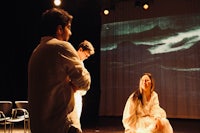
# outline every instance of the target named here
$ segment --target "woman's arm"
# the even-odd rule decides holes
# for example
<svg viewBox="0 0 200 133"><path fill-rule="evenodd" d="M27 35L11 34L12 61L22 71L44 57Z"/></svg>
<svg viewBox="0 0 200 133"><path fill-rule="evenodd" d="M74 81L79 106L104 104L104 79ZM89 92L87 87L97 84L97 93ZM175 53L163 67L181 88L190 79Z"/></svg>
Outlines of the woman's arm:
<svg viewBox="0 0 200 133"><path fill-rule="evenodd" d="M125 132L128 133L130 132L133 133L134 129L135 131L136 116L136 108L137 106L135 101L133 101L133 94L131 94L128 99L125 105L125 107L123 113L122 122L125 129Z"/></svg>
<svg viewBox="0 0 200 133"><path fill-rule="evenodd" d="M166 118L166 113L164 109L160 107L159 103L158 94L155 92L153 92L152 95L151 103L152 105L150 114L152 114L150 115L156 118Z"/></svg>

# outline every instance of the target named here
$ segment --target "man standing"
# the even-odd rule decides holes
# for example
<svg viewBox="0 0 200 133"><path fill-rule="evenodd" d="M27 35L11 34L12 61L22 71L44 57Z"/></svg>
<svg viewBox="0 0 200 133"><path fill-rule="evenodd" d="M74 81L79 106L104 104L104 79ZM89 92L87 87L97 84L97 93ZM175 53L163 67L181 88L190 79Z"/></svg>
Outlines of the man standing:
<svg viewBox="0 0 200 133"><path fill-rule="evenodd" d="M87 91L90 87L91 82L91 78L89 73L82 63L75 49L68 41L71 34L71 24L73 17L68 12L63 10L59 8L53 8L46 11L42 14L41 25L41 38L40 43L34 50L29 60L28 69L28 95L31 125L31 133L68 133L70 130L71 124L67 116L74 108L74 92L78 89ZM68 76L71 80L65 80Z"/></svg>
<svg viewBox="0 0 200 133"><path fill-rule="evenodd" d="M78 132L80 133L82 132L80 120L82 109L82 96L83 96L88 92L85 90L77 90L74 95L75 101L75 106L72 112L68 115L68 119L72 122L72 126L75 127L74 129L76 133ZM91 42L90 42L86 40L83 41L79 44L77 52L79 57L82 62L87 59L92 55L95 53L94 48ZM69 78L66 79L69 80Z"/></svg>

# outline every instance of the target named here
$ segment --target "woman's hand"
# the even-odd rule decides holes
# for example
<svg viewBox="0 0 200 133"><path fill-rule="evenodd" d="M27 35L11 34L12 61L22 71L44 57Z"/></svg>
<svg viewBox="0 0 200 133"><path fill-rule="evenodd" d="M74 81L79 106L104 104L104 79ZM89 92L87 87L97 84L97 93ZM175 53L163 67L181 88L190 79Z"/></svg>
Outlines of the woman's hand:
<svg viewBox="0 0 200 133"><path fill-rule="evenodd" d="M156 131L159 131L163 129L163 126L161 122L160 118L156 118L155 121L156 121L155 128Z"/></svg>

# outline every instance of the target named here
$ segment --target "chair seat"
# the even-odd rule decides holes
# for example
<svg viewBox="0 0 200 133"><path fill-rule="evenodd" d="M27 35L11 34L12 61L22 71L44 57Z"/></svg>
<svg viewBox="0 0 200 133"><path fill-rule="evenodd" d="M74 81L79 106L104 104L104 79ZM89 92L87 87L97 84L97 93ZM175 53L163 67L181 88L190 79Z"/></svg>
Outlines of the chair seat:
<svg viewBox="0 0 200 133"><path fill-rule="evenodd" d="M6 121L11 122L17 122L24 121L25 118L11 118L13 119L9 119Z"/></svg>
<svg viewBox="0 0 200 133"><path fill-rule="evenodd" d="M23 118L28 119L29 117L29 115L24 115L26 116L19 116L16 118L22 118L25 119Z"/></svg>
<svg viewBox="0 0 200 133"><path fill-rule="evenodd" d="M9 118L11 117L6 117L4 118L0 118L0 122L7 120L11 119Z"/></svg>

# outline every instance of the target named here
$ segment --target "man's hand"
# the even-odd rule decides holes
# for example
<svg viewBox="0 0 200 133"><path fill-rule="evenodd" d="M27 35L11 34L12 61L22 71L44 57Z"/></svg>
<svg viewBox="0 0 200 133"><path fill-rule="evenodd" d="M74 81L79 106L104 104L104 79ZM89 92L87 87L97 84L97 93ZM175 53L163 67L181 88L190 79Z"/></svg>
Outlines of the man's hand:
<svg viewBox="0 0 200 133"><path fill-rule="evenodd" d="M77 89L78 91L78 87L77 87L72 83L70 78L69 77L68 75L65 80L73 89L75 93Z"/></svg>

